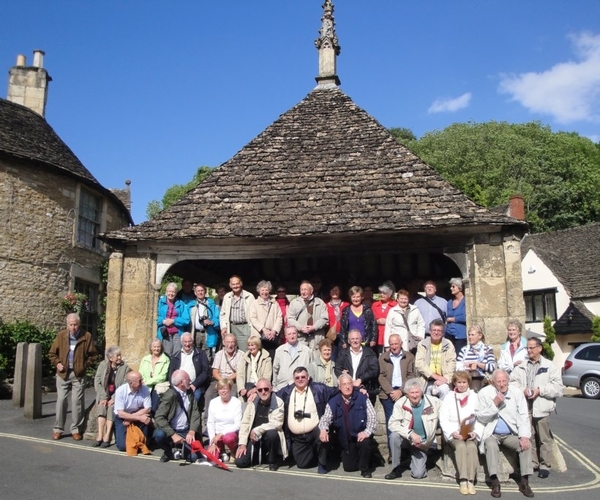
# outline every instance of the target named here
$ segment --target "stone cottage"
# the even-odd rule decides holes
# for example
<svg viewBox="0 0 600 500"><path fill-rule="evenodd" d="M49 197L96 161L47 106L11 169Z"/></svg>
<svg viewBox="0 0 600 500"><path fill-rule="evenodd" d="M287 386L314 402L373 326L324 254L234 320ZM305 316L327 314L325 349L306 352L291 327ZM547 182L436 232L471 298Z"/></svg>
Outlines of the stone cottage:
<svg viewBox="0 0 600 500"><path fill-rule="evenodd" d="M78 291L88 295L90 309L82 318L86 327L94 331L100 307L101 270L108 257L107 245L98 239L98 233L120 229L133 223L129 212L129 185L120 193L125 201L99 183L55 132L45 119L45 108L50 77L43 67L43 51L34 51L33 66L27 66L25 56L19 56L9 75L8 100L0 99L0 297L0 317L5 323L26 319L40 327L56 327L64 325L64 314L60 307L60 300L69 292Z"/></svg>
<svg viewBox="0 0 600 500"><path fill-rule="evenodd" d="M505 215L492 213L471 201L391 136L390 132L342 92L335 65L339 51L331 2L326 1L317 46L319 57L317 87L179 201L153 219L136 226L108 233L102 237L115 249L110 258L107 313L108 341L121 345L133 365L145 354L148 340L155 334L156 305L162 278L168 272L213 286L238 273L250 291L261 278L288 285L288 292L296 293L300 280L318 274L325 284L376 286L388 279L415 292L426 279L435 279L443 290L451 276L461 276L465 281L469 322L482 322L492 342L504 338L507 318L524 316L520 269L520 241L527 224Z"/></svg>

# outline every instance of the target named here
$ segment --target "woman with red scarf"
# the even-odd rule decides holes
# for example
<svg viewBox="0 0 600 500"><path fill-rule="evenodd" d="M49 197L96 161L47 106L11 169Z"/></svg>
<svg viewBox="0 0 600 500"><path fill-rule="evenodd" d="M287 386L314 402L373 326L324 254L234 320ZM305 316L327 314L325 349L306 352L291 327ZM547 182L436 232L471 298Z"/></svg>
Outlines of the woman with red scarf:
<svg viewBox="0 0 600 500"><path fill-rule="evenodd" d="M396 306L397 302L393 298L395 291L395 285L390 281L386 281L379 287L380 299L372 304L372 309L378 329L377 346L378 355L382 353L384 348L384 338L386 319L390 309Z"/></svg>
<svg viewBox="0 0 600 500"><path fill-rule="evenodd" d="M341 291L339 285L334 285L330 291L330 300L326 303L329 320L329 329L335 327L336 334L338 336L333 342L333 350L331 358L334 362L336 360L340 349L340 341L339 336L341 325L341 319L343 310L350 305L348 302L344 302L340 297Z"/></svg>

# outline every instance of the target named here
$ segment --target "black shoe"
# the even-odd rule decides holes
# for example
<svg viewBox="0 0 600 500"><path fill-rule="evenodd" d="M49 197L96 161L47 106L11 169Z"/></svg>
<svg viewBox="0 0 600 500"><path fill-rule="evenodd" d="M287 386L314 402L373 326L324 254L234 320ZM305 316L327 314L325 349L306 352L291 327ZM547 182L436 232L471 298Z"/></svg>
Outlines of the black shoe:
<svg viewBox="0 0 600 500"><path fill-rule="evenodd" d="M160 459L160 462L165 463L173 459L169 456L167 454L163 454Z"/></svg>
<svg viewBox="0 0 600 500"><path fill-rule="evenodd" d="M372 478L372 476L371 472L367 471L364 471L360 473L363 478Z"/></svg>
<svg viewBox="0 0 600 500"><path fill-rule="evenodd" d="M528 481L524 477L519 484L519 491L525 496L529 498L533 498L534 494L531 489L528 483Z"/></svg>
<svg viewBox="0 0 600 500"><path fill-rule="evenodd" d="M103 440L98 440L93 443L93 447L99 447L103 444Z"/></svg>
<svg viewBox="0 0 600 500"><path fill-rule="evenodd" d="M384 476L384 479L389 480L393 480L397 478L401 477L401 473L400 473L399 469L395 468L389 473Z"/></svg>
<svg viewBox="0 0 600 500"><path fill-rule="evenodd" d="M491 480L491 496L495 498L500 498L501 496L501 488L499 480L496 478Z"/></svg>
<svg viewBox="0 0 600 500"><path fill-rule="evenodd" d="M545 469L540 469L538 473L538 478L540 478L544 479L549 477L549 470Z"/></svg>
<svg viewBox="0 0 600 500"><path fill-rule="evenodd" d="M279 467L277 463L270 463L269 466L269 470L272 471L277 471Z"/></svg>

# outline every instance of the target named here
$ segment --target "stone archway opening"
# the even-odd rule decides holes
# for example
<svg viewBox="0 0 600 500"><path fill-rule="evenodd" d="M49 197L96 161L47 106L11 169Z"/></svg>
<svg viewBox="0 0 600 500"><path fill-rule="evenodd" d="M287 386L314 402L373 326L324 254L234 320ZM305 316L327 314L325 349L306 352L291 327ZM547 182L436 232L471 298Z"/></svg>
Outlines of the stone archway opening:
<svg viewBox="0 0 600 500"><path fill-rule="evenodd" d="M227 284L231 275L238 275L243 279L245 289L253 292L257 283L262 280L270 280L274 286L281 285L285 286L290 294L295 294L302 279L315 281L318 277L322 284L322 292L326 295L332 285L338 285L345 291L355 284L363 287L370 286L376 293L378 287L383 281L390 280L395 284L397 289L406 288L415 299L422 288L423 282L432 279L438 284L438 293L442 296L449 296L448 280L453 277L462 277L463 273L453 258L442 253L428 252L409 253L403 252L372 253L362 252L339 255L322 255L318 256L253 259L230 259L218 260L188 259L177 262L168 269L168 273L216 288L220 284Z"/></svg>

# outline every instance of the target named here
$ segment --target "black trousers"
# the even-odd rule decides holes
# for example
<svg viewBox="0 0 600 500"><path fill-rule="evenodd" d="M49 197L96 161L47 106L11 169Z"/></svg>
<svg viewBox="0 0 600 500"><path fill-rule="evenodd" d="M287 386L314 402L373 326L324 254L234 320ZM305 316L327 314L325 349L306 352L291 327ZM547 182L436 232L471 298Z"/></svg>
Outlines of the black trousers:
<svg viewBox="0 0 600 500"><path fill-rule="evenodd" d="M362 472L368 471L370 467L370 461L372 449L372 438L370 437L359 442L355 439L349 441L347 450L342 450L342 462L344 471L351 472L359 470Z"/></svg>
<svg viewBox="0 0 600 500"><path fill-rule="evenodd" d="M258 464L259 462L272 464L273 463L277 463L280 452L281 445L278 433L276 430L268 430L262 435L261 440L255 443L249 442L247 446L247 450L245 454L235 459L235 463L238 468L247 468ZM261 458L259 461L259 453L263 453Z"/></svg>
<svg viewBox="0 0 600 500"><path fill-rule="evenodd" d="M313 431L302 435L290 433L291 443L291 453L298 468L303 469L313 467L316 460L319 465L325 466L327 462L327 448L326 444L321 442L320 437L320 431L317 426Z"/></svg>

